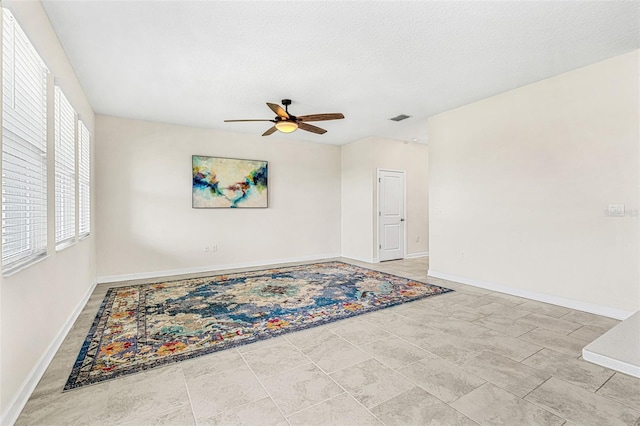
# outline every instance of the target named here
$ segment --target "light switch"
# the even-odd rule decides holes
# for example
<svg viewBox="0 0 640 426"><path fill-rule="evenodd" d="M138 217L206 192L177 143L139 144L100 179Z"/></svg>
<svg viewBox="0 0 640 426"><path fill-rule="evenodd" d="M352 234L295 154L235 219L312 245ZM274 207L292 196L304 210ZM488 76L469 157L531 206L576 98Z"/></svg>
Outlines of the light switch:
<svg viewBox="0 0 640 426"><path fill-rule="evenodd" d="M610 204L608 207L608 216L613 217L624 217L625 215L625 205L623 204Z"/></svg>

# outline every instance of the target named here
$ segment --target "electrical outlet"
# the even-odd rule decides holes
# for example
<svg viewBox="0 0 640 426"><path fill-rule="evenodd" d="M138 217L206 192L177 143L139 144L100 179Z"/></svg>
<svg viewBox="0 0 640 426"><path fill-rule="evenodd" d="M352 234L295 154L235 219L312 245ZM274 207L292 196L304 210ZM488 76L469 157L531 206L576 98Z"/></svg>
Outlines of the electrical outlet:
<svg viewBox="0 0 640 426"><path fill-rule="evenodd" d="M420 236L416 236L416 242L420 242Z"/></svg>
<svg viewBox="0 0 640 426"><path fill-rule="evenodd" d="M463 251L461 251L460 254L460 259L463 260L464 260L465 256L465 252Z"/></svg>
<svg viewBox="0 0 640 426"><path fill-rule="evenodd" d="M218 249L216 244L212 245L210 247L210 252L217 252Z"/></svg>

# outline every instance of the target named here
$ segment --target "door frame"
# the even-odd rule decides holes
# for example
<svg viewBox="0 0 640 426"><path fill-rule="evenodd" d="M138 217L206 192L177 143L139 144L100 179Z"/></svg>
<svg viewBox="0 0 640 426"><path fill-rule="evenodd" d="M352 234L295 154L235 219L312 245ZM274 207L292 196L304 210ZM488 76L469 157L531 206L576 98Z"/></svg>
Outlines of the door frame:
<svg viewBox="0 0 640 426"><path fill-rule="evenodd" d="M376 212L379 214L374 214L375 232L374 230L375 240L376 254L374 259L374 263L380 263L380 243L381 239L379 222L380 212L380 194L381 172L392 172L401 173L403 176L403 211L405 220L403 230L403 259L406 259L407 253L407 226L408 222L407 201L407 186L406 171L404 170L385 168L377 168L376 177Z"/></svg>

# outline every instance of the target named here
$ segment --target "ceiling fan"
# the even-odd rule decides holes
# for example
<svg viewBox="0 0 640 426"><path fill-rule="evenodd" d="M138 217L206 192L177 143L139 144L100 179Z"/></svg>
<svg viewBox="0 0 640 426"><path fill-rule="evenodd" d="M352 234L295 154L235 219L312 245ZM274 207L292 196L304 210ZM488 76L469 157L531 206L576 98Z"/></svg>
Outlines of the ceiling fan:
<svg viewBox="0 0 640 426"><path fill-rule="evenodd" d="M277 130L286 133L290 133L298 129L298 128L307 131L318 134L323 134L327 132L326 130L313 125L307 124L307 122L334 120L344 118L343 113L332 113L316 114L300 116L295 116L288 113L288 107L293 102L289 99L284 99L281 101L285 109L276 104L270 103L266 105L277 115L273 120L265 119L250 119L224 120L224 122L244 122L267 121L276 124L270 128L261 135L266 136L273 134Z"/></svg>

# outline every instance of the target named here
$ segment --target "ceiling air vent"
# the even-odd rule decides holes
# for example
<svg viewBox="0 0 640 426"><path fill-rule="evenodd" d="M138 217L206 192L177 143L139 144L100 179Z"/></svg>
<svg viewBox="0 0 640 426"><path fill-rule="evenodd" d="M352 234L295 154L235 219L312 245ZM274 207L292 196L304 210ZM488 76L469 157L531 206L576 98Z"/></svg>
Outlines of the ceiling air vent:
<svg viewBox="0 0 640 426"><path fill-rule="evenodd" d="M411 116L403 114L401 114L397 116L389 119L390 120L398 122L406 119L411 117Z"/></svg>

